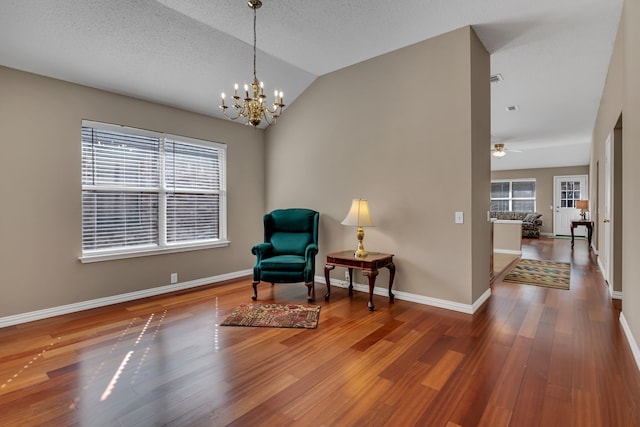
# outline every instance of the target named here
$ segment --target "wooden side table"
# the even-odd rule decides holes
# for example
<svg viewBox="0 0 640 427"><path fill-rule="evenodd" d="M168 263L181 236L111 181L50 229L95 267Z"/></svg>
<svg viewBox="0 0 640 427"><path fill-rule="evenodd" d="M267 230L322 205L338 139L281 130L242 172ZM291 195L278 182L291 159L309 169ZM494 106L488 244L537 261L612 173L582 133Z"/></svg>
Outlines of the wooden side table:
<svg viewBox="0 0 640 427"><path fill-rule="evenodd" d="M593 221L579 220L572 220L570 228L571 230L571 248L575 247L574 246L574 228L580 226L584 226L587 228L588 240L588 247L590 250L591 245L593 229L593 225L594 225Z"/></svg>
<svg viewBox="0 0 640 427"><path fill-rule="evenodd" d="M337 266L348 268L349 274L349 295L353 295L353 269L358 269L362 271L364 276L368 277L369 287L369 300L368 304L369 310L373 311L375 307L373 303L373 293L376 277L380 268L387 268L390 273L388 290L390 302L394 302L394 295L392 292L392 286L395 274L395 266L393 262L393 254L389 254L376 252L369 252L367 256L361 258L355 257L353 249L328 254L324 270L327 287L327 293L324 300L329 300L331 291L330 284L330 277L329 272Z"/></svg>

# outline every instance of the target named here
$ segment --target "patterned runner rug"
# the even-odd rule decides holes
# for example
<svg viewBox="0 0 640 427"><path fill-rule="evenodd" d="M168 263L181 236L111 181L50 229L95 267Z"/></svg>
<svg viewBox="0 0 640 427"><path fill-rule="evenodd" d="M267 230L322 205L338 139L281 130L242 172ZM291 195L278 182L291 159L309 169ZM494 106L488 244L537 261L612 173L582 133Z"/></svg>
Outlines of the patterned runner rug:
<svg viewBox="0 0 640 427"><path fill-rule="evenodd" d="M526 259L521 259L508 274L504 277L503 281L508 282L549 287L560 289L569 289L571 268L569 263Z"/></svg>
<svg viewBox="0 0 640 427"><path fill-rule="evenodd" d="M300 328L313 329L317 328L320 310L321 306L308 306L292 304L285 305L273 304L241 304L227 317L221 325L226 326L274 327L281 328Z"/></svg>

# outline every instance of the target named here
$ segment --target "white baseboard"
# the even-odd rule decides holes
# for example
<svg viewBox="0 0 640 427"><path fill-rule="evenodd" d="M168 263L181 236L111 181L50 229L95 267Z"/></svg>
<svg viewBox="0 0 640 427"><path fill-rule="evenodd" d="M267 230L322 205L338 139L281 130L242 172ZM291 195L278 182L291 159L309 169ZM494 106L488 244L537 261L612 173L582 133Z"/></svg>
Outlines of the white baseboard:
<svg viewBox="0 0 640 427"><path fill-rule="evenodd" d="M632 333L624 315L624 313L621 313L619 318L621 325L632 351L633 356L637 366L640 370L640 349Z"/></svg>
<svg viewBox="0 0 640 427"><path fill-rule="evenodd" d="M55 307L4 317L0 317L0 328L29 322L105 306L163 294L248 276L252 274L252 269L240 271L168 285L117 295L101 298ZM475 313L485 301L491 297L491 290L487 289L480 298L470 305L447 300L423 296L401 291L393 290L395 298L408 301L469 314ZM374 294L388 297L388 287L374 287ZM330 285L344 288L348 288L348 282L332 280ZM368 293L368 285L354 284L354 290ZM320 283L325 284L325 278L316 275L315 280Z"/></svg>
<svg viewBox="0 0 640 427"><path fill-rule="evenodd" d="M496 249L494 248L493 252L496 253L509 254L518 255L522 255L522 251L520 250L516 250L500 249Z"/></svg>
<svg viewBox="0 0 640 427"><path fill-rule="evenodd" d="M612 284L605 280L605 282L607 285L611 298L614 299L622 300L623 298L623 293L620 291L614 291L612 285ZM598 267L604 279L604 271L605 271L601 262L601 260L598 256L597 263Z"/></svg>
<svg viewBox="0 0 640 427"><path fill-rule="evenodd" d="M474 314L491 295L491 289L487 289L472 305L462 303L419 295L392 289L396 299L404 300L421 304L469 314ZM369 289L368 285L354 283L352 288L356 291L368 293ZM374 289L374 295L388 296L388 287L376 287ZM331 280L331 286L344 288L348 288L348 281ZM326 285L325 277L315 276L316 283L321 283Z"/></svg>
<svg viewBox="0 0 640 427"><path fill-rule="evenodd" d="M30 312L0 318L0 328L71 313L134 300L187 289L228 280L244 277L252 274L252 269L245 270L174 284L163 286L107 297L86 301Z"/></svg>
<svg viewBox="0 0 640 427"><path fill-rule="evenodd" d="M597 264L600 271L604 278L604 271L605 271L601 262L601 258L599 256L597 259Z"/></svg>

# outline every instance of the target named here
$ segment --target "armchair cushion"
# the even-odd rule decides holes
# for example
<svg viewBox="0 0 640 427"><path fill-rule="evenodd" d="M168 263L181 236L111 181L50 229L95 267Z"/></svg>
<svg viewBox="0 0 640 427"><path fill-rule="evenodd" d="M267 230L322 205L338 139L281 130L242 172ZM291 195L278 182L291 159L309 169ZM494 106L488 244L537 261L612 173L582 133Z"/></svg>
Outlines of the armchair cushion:
<svg viewBox="0 0 640 427"><path fill-rule="evenodd" d="M304 270L306 263L304 256L292 255L279 255L264 259L261 263L261 269L267 271L296 271L300 272Z"/></svg>
<svg viewBox="0 0 640 427"><path fill-rule="evenodd" d="M288 232L278 231L271 234L271 243L274 250L274 254L294 254L304 256L306 247L312 243L312 232Z"/></svg>

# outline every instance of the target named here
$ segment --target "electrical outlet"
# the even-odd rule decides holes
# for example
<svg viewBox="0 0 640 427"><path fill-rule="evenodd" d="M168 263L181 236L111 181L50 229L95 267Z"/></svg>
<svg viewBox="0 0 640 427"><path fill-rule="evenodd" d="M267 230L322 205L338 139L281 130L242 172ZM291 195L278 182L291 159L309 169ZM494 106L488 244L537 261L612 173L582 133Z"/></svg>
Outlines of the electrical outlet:
<svg viewBox="0 0 640 427"><path fill-rule="evenodd" d="M174 284L178 282L178 274L176 273L172 273L170 278L171 284Z"/></svg>

